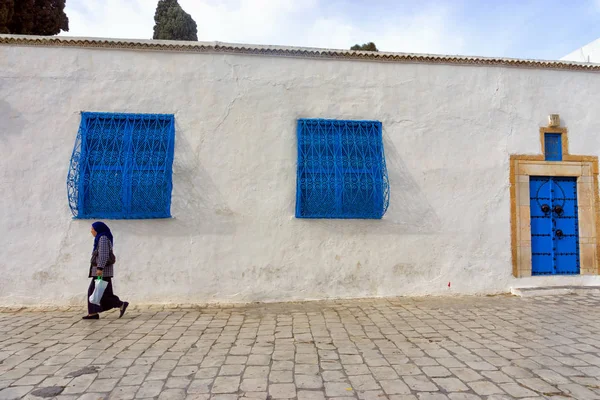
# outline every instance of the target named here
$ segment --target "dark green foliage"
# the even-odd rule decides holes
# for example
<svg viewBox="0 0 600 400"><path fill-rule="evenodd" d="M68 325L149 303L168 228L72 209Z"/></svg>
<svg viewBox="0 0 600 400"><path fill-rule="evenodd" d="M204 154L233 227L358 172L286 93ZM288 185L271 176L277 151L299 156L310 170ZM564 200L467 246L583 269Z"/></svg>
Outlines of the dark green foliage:
<svg viewBox="0 0 600 400"><path fill-rule="evenodd" d="M63 31L69 31L68 18L64 11L65 5L65 0L0 0L0 33L50 36L55 35Z"/></svg>
<svg viewBox="0 0 600 400"><path fill-rule="evenodd" d="M351 50L370 51L374 51L377 52L378 50L376 46L373 42L369 42L361 45L357 44L351 47Z"/></svg>
<svg viewBox="0 0 600 400"><path fill-rule="evenodd" d="M8 27L9 23L12 19L14 12L14 0L0 0L0 34L6 34L10 33Z"/></svg>
<svg viewBox="0 0 600 400"><path fill-rule="evenodd" d="M176 0L159 0L156 10L155 17L155 22L153 39L170 40L197 41L197 25L190 15L183 10Z"/></svg>

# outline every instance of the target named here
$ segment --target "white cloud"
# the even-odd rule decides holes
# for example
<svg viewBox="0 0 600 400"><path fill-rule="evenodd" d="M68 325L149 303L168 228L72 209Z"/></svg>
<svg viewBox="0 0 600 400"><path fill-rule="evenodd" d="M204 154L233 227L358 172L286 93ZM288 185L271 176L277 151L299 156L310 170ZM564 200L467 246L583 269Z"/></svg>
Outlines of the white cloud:
<svg viewBox="0 0 600 400"><path fill-rule="evenodd" d="M317 47L347 48L356 43L374 42L380 51L431 53L461 53L464 49L465 41L460 31L454 30L447 22L452 20L452 15L444 8L427 8L416 14L401 16L393 16L386 20L378 21L376 26L368 25L358 26L339 19L329 19L321 18L315 21L307 30L307 34L305 38L306 45Z"/></svg>
<svg viewBox="0 0 600 400"><path fill-rule="evenodd" d="M424 7L416 14L407 13L401 16L392 15L372 23L359 16L328 15L323 10L324 0L179 0L180 4L197 22L199 39L205 41L217 41L245 43L337 48L348 48L356 43L375 42L380 50L389 51L444 53L461 53L464 49L464 39L458 28L451 25L453 16L448 8L437 6ZM68 0L66 11L70 20L70 31L65 35L82 36L148 39L152 37L156 0Z"/></svg>

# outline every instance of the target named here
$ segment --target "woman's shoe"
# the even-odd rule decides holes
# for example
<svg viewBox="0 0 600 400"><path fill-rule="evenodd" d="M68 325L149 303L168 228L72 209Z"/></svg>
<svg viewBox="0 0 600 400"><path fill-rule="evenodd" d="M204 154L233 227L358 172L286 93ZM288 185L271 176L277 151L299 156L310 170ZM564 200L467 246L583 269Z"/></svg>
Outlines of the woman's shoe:
<svg viewBox="0 0 600 400"><path fill-rule="evenodd" d="M120 309L120 314L119 318L120 318L125 314L126 310L129 305L129 303L128 302L124 302Z"/></svg>
<svg viewBox="0 0 600 400"><path fill-rule="evenodd" d="M99 319L99 315L97 314L93 314L95 315L88 315L81 318L84 320L95 320Z"/></svg>

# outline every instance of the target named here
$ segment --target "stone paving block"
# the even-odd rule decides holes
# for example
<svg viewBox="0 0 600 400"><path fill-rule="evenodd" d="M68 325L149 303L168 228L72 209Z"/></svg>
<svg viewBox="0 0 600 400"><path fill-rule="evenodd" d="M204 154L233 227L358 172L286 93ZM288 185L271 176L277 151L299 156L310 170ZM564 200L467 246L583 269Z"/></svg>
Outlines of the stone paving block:
<svg viewBox="0 0 600 400"><path fill-rule="evenodd" d="M293 382L293 374L291 370L288 370L284 371L271 371L270 375L269 376L269 382L274 383L289 383Z"/></svg>
<svg viewBox="0 0 600 400"><path fill-rule="evenodd" d="M481 371L481 375L482 375L490 380L495 383L513 383L515 379L513 379L504 373L500 371Z"/></svg>
<svg viewBox="0 0 600 400"><path fill-rule="evenodd" d="M111 378L109 379L98 379L94 380L87 390L89 392L96 392L100 393L105 392L111 392L115 387L120 380L116 378Z"/></svg>
<svg viewBox="0 0 600 400"><path fill-rule="evenodd" d="M360 375L371 374L371 371L369 367L365 364L356 364L354 365L344 365L344 370L347 375Z"/></svg>
<svg viewBox="0 0 600 400"><path fill-rule="evenodd" d="M400 394L410 394L411 392L410 388L403 381L399 379L394 379L390 380L380 380L379 383L387 395Z"/></svg>
<svg viewBox="0 0 600 400"><path fill-rule="evenodd" d="M351 355L341 354L340 357L341 362L343 365L352 364L362 364L363 362L363 358L359 355Z"/></svg>
<svg viewBox="0 0 600 400"><path fill-rule="evenodd" d="M212 385L213 381L213 379L194 379L190 384L187 389L187 393L190 394L199 394L210 393L210 385Z"/></svg>
<svg viewBox="0 0 600 400"><path fill-rule="evenodd" d="M11 379L14 380L19 379L30 373L30 369L26 368L16 368L3 373L0 375L3 380L7 380Z"/></svg>
<svg viewBox="0 0 600 400"><path fill-rule="evenodd" d="M446 377L452 375L452 373L446 368L442 366L425 366L421 368L422 370L427 376L432 377Z"/></svg>
<svg viewBox="0 0 600 400"><path fill-rule="evenodd" d="M140 387L140 388L136 394L136 398L142 398L155 397L159 395L162 390L164 385L164 381L145 381Z"/></svg>
<svg viewBox="0 0 600 400"><path fill-rule="evenodd" d="M267 378L270 370L268 366L247 366L243 376L244 379L255 378Z"/></svg>
<svg viewBox="0 0 600 400"><path fill-rule="evenodd" d="M225 375L223 376L232 375L240 375L244 372L245 366L240 364L231 364L229 365L224 365L221 367L219 371L219 375Z"/></svg>
<svg viewBox="0 0 600 400"><path fill-rule="evenodd" d="M229 393L233 393L237 392L239 387L240 381L240 377L238 376L224 377L220 376L215 379L212 389L212 393L218 394Z"/></svg>
<svg viewBox="0 0 600 400"><path fill-rule="evenodd" d="M47 378L47 376L45 375L33 375L29 374L17 380L13 383L12 382L12 386L23 386L36 385L38 384Z"/></svg>
<svg viewBox="0 0 600 400"><path fill-rule="evenodd" d="M516 383L505 383L503 384L499 384L500 388L502 388L505 392L511 396L518 398L529 397L533 397L537 396L537 393L520 385Z"/></svg>
<svg viewBox="0 0 600 400"><path fill-rule="evenodd" d="M268 392L245 392L241 398L242 399L246 399L263 400L267 400L268 396Z"/></svg>
<svg viewBox="0 0 600 400"><path fill-rule="evenodd" d="M461 380L465 382L467 382L479 380L484 379L484 377L475 371L471 369L467 368L450 368L449 370L457 377Z"/></svg>
<svg viewBox="0 0 600 400"><path fill-rule="evenodd" d="M271 361L271 357L270 355L258 354L250 354L248 358L247 365L269 365Z"/></svg>
<svg viewBox="0 0 600 400"><path fill-rule="evenodd" d="M139 389L139 386L126 386L122 387L118 386L109 394L109 400L127 400L134 399L136 393Z"/></svg>
<svg viewBox="0 0 600 400"><path fill-rule="evenodd" d="M14 381L15 380L0 380L0 389L3 389L10 386Z"/></svg>
<svg viewBox="0 0 600 400"><path fill-rule="evenodd" d="M381 388L377 382L372 375L354 375L348 377L351 383L352 388L356 391L360 391L377 390Z"/></svg>
<svg viewBox="0 0 600 400"><path fill-rule="evenodd" d="M430 392L439 390L436 385L431 382L426 376L422 375L416 375L412 376L404 376L402 377L404 381L413 391L417 391Z"/></svg>
<svg viewBox="0 0 600 400"><path fill-rule="evenodd" d="M78 399L76 400L104 400L108 398L108 394L106 393L86 393L76 398Z"/></svg>
<svg viewBox="0 0 600 400"><path fill-rule="evenodd" d="M450 399L444 394L440 393L433 393L421 392L423 393L418 393L418 399L421 400L446 400Z"/></svg>
<svg viewBox="0 0 600 400"><path fill-rule="evenodd" d="M211 400L238 400L238 398L239 396L235 394L218 394L210 397Z"/></svg>
<svg viewBox="0 0 600 400"><path fill-rule="evenodd" d="M556 387L551 385L539 378L524 378L520 379L517 379L516 382L536 392L543 393L554 393L560 391Z"/></svg>
<svg viewBox="0 0 600 400"><path fill-rule="evenodd" d="M451 393L447 396L452 400L482 400L482 397L479 396L474 394L466 393ZM493 399L489 397L488 396L486 400L493 400Z"/></svg>
<svg viewBox="0 0 600 400"><path fill-rule="evenodd" d="M484 361L472 362L467 361L466 363L468 367L474 370L479 371L494 371L498 369L498 368L493 365L489 363Z"/></svg>
<svg viewBox="0 0 600 400"><path fill-rule="evenodd" d="M268 388L269 395L273 398L283 399L286 398L296 398L296 388L294 384L289 384L273 384L269 385L269 390Z"/></svg>
<svg viewBox="0 0 600 400"><path fill-rule="evenodd" d="M394 365L393 367L400 376L409 375L418 375L422 374L422 373L421 369L417 366L413 364L402 364L400 365Z"/></svg>
<svg viewBox="0 0 600 400"><path fill-rule="evenodd" d="M473 391L479 395L483 396L487 396L495 394L504 394L503 390L501 389L493 383L488 381L475 381L466 383L471 387Z"/></svg>
<svg viewBox="0 0 600 400"><path fill-rule="evenodd" d="M388 380L399 379L399 377L395 370L391 367L388 367L384 366L382 367L371 367L370 370L374 377L378 380Z"/></svg>
<svg viewBox="0 0 600 400"><path fill-rule="evenodd" d="M345 374L341 371L323 371L322 376L325 381L347 381L348 379Z"/></svg>
<svg viewBox="0 0 600 400"><path fill-rule="evenodd" d="M368 391L357 391L358 398L361 400L380 400L387 397L383 391L381 390L372 390Z"/></svg>
<svg viewBox="0 0 600 400"><path fill-rule="evenodd" d="M312 375L295 375L295 383L298 389L319 389L323 388L323 380L320 376Z"/></svg>
<svg viewBox="0 0 600 400"><path fill-rule="evenodd" d="M76 377L70 381L68 385L67 385L62 393L66 395L71 394L77 394L85 392L86 390L92 383L96 378L98 374L87 374Z"/></svg>
<svg viewBox="0 0 600 400"><path fill-rule="evenodd" d="M436 358L435 360L441 365L447 368L458 367L465 367L465 364L453 357L443 357L441 358Z"/></svg>
<svg viewBox="0 0 600 400"><path fill-rule="evenodd" d="M172 377L168 378L165 384L165 388L170 389L185 389L189 386L191 382L191 378L183 377Z"/></svg>
<svg viewBox="0 0 600 400"><path fill-rule="evenodd" d="M166 371L164 370L162 371L151 371L145 378L146 381L157 380L166 380L170 373L170 371Z"/></svg>
<svg viewBox="0 0 600 400"><path fill-rule="evenodd" d="M438 363L434 358L428 357L415 357L417 358L412 358L412 362L416 365L420 367L427 366L434 366L438 365Z"/></svg>
<svg viewBox="0 0 600 400"><path fill-rule="evenodd" d="M456 378L452 377L447 377L445 378L433 378L433 381L442 389L447 392L458 392L470 390L463 382Z"/></svg>
<svg viewBox="0 0 600 400"><path fill-rule="evenodd" d="M241 384L240 389L245 392L259 392L266 391L268 387L268 383L266 378L249 378L247 379L243 379Z"/></svg>
<svg viewBox="0 0 600 400"><path fill-rule="evenodd" d="M98 373L98 378L103 379L117 378L121 378L126 374L127 370L126 368L105 368Z"/></svg>
<svg viewBox="0 0 600 400"><path fill-rule="evenodd" d="M162 391L158 397L158 400L184 400L187 396L185 390L181 389L167 389Z"/></svg>
<svg viewBox="0 0 600 400"><path fill-rule="evenodd" d="M0 390L0 399L7 400L14 400L19 399L23 397L32 390L33 390L34 386L19 386L17 387L10 387Z"/></svg>
<svg viewBox="0 0 600 400"><path fill-rule="evenodd" d="M352 387L349 382L326 382L324 383L326 395L328 397L345 397L354 395L354 391Z"/></svg>
<svg viewBox="0 0 600 400"><path fill-rule="evenodd" d="M325 395L323 392L319 391L313 391L299 390L297 394L298 400L325 400Z"/></svg>
<svg viewBox="0 0 600 400"><path fill-rule="evenodd" d="M291 361L278 361L274 360L271 366L272 371L273 370L293 370L295 364Z"/></svg>
<svg viewBox="0 0 600 400"><path fill-rule="evenodd" d="M320 370L318 365L300 364L296 364L294 369L295 373L305 375L315 375L319 374Z"/></svg>
<svg viewBox="0 0 600 400"><path fill-rule="evenodd" d="M559 385L558 388L561 391L579 400L598 399L598 394L583 386L578 384L566 384L564 385Z"/></svg>

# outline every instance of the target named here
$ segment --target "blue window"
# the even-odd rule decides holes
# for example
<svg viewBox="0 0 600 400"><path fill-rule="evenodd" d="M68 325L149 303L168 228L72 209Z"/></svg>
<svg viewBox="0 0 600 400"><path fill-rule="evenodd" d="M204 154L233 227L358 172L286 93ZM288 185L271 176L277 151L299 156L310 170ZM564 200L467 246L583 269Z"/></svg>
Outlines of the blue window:
<svg viewBox="0 0 600 400"><path fill-rule="evenodd" d="M382 138L382 124L378 121L355 121L312 119L299 119L297 123L298 151L296 218L347 218L380 219L386 211L389 203L389 187Z"/></svg>
<svg viewBox="0 0 600 400"><path fill-rule="evenodd" d="M562 142L560 133L544 133L544 145L545 161L562 161Z"/></svg>
<svg viewBox="0 0 600 400"><path fill-rule="evenodd" d="M150 114L123 114L82 112L81 123L73 152L67 181L69 205L75 218L133 219L156 218L170 218L175 127L173 115Z"/></svg>

